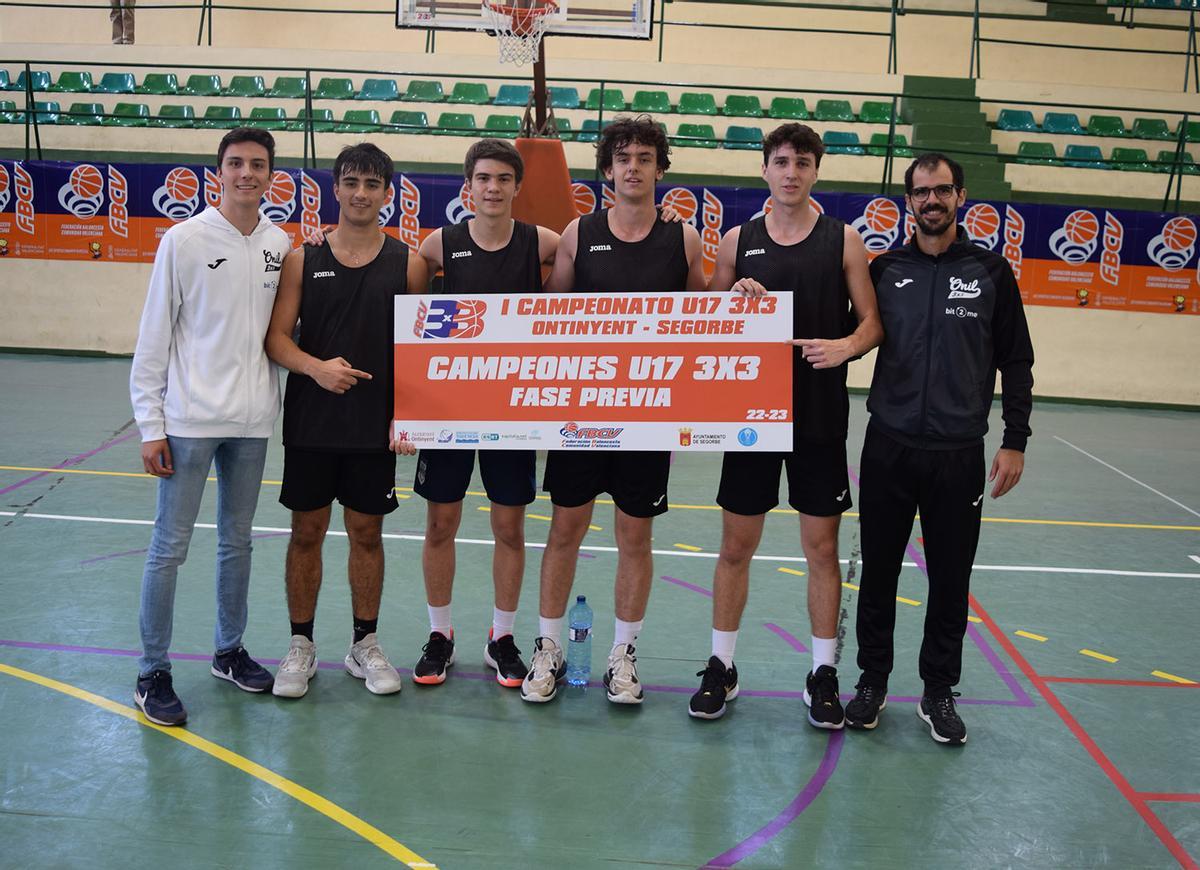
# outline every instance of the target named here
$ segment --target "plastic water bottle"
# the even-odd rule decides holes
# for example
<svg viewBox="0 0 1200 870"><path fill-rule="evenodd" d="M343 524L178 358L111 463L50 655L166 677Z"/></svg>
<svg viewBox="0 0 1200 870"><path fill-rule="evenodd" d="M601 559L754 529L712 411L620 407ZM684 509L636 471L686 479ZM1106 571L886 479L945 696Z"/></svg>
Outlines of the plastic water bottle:
<svg viewBox="0 0 1200 870"><path fill-rule="evenodd" d="M593 612L584 595L578 595L577 601L568 614L569 623L566 678L568 685L579 686L586 686L590 677L592 638Z"/></svg>

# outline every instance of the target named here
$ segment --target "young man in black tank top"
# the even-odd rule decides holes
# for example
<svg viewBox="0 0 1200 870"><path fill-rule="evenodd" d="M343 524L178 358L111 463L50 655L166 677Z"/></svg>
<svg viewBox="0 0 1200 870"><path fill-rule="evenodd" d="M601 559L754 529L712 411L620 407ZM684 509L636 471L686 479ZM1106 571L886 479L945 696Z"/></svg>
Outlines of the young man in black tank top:
<svg viewBox="0 0 1200 870"><path fill-rule="evenodd" d="M287 553L286 583L292 640L277 673L273 694L286 697L303 697L316 670L313 624L322 571L322 548L335 498L341 502L349 546L349 577L354 618L353 641L345 660L346 669L376 695L400 692L401 680L378 644L376 630L383 579L382 519L395 508L395 458L391 443L394 296L426 284L427 274L422 258L409 256L406 245L382 233L377 219L394 171L392 161L378 147L365 143L345 148L334 161L334 192L340 208L337 227L322 245L296 249L285 260L266 343L267 355L290 371L284 401L285 462L280 502L292 511L292 531ZM293 338L299 321L299 345Z"/></svg>
<svg viewBox="0 0 1200 870"><path fill-rule="evenodd" d="M552 700L565 669L560 638L580 545L588 529L596 496L608 491L615 502L615 535L618 551L615 640L604 677L608 699L615 703L638 704L644 699L633 656L649 596L652 569L651 534L653 517L666 511L670 453L665 451L550 451L544 483L555 508L541 569L539 634L529 672L522 684L522 698L536 703ZM549 286L550 292L643 291L672 292L704 290L699 234L691 225L662 222L655 206L655 185L669 166L667 137L649 116L619 118L601 134L598 144L598 167L615 189L615 207L575 219L563 232Z"/></svg>
<svg viewBox="0 0 1200 870"><path fill-rule="evenodd" d="M512 219L513 201L519 192L525 168L520 154L508 141L486 138L472 145L465 156L464 173L475 206L475 218L433 231L419 248L431 274L444 271L443 293L518 293L541 292L541 266L552 264L559 239L557 232ZM536 497L535 451L478 451L482 482L491 503L489 516L495 543L493 558L494 600L493 621L484 650L484 662L495 670L499 684L517 688L527 672L512 635L525 566L524 509ZM454 661L454 635L451 619L451 595L455 572L455 535L461 522L462 505L474 468L476 451L423 449L418 457L414 491L427 500L427 520L422 557L431 634L413 674L414 683L440 685Z"/></svg>
<svg viewBox="0 0 1200 870"><path fill-rule="evenodd" d="M846 455L848 412L846 363L876 347L883 338L864 245L856 231L816 210L809 198L824 150L820 137L808 126L792 123L777 128L763 139L763 175L771 191L772 211L728 232L721 241L710 291L734 290L750 295L792 290L794 311L793 420L794 441L792 453L725 454L717 502L724 509L722 542L713 582L713 652L689 706L690 716L718 719L739 689L732 655L748 591L750 561L760 542L766 513L777 505L781 470L786 467L790 505L800 513L800 536L808 567L808 604L812 634L812 664L803 694L812 726L839 730L844 724L835 667L841 576L837 550L840 514L851 506ZM851 304L858 325L850 321Z"/></svg>

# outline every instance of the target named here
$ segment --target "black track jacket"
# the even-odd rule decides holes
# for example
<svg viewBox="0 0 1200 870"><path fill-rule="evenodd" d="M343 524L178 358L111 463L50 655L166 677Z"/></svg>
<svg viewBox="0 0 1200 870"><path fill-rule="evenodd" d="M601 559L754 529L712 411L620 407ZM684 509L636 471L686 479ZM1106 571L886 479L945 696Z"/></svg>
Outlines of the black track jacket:
<svg viewBox="0 0 1200 870"><path fill-rule="evenodd" d="M980 443L988 428L988 415L993 398L997 369L1002 375L1003 447L1023 451L1031 431L1033 349L1016 279L1006 258L971 243L964 227L959 226L957 239L944 254L933 258L921 252L914 242L875 258L870 267L885 335L876 362L867 405L872 424L899 442L925 449L952 449Z"/></svg>

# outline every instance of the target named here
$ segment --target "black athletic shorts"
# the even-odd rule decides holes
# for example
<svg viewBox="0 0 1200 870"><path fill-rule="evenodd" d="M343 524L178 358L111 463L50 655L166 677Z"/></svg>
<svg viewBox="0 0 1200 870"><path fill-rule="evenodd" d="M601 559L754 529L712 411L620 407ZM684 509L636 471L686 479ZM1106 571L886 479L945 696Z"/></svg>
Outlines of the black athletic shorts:
<svg viewBox="0 0 1200 870"><path fill-rule="evenodd" d="M395 491L396 454L389 452L349 452L317 451L285 447L283 481L279 500L282 505L293 511L312 511L328 506L336 499L345 507L364 514L381 515L390 513L398 507Z"/></svg>
<svg viewBox="0 0 1200 870"><path fill-rule="evenodd" d="M724 457L717 501L722 508L736 514L750 516L764 514L778 505L781 468L786 467L790 507L801 513L813 516L837 516L851 507L845 441L828 444L801 443L794 452L726 453Z"/></svg>
<svg viewBox="0 0 1200 870"><path fill-rule="evenodd" d="M561 507L577 507L585 504L606 492L610 494L618 508L632 517L649 518L667 512L667 491L670 467L670 452L657 451L550 451L547 456L543 487L550 495L552 503Z"/></svg>
<svg viewBox="0 0 1200 870"><path fill-rule="evenodd" d="M534 502L536 490L536 452L531 450L482 450L478 452L481 477L489 500L497 504L507 506L523 506ZM413 491L427 500L436 503L454 503L462 500L468 488L474 468L476 451L468 450L427 449L419 451Z"/></svg>

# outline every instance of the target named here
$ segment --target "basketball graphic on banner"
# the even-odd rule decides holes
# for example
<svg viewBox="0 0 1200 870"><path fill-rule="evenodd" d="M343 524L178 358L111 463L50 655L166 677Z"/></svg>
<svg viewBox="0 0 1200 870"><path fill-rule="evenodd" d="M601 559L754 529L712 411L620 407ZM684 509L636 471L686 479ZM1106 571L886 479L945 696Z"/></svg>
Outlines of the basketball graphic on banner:
<svg viewBox="0 0 1200 870"><path fill-rule="evenodd" d="M11 180L7 169L0 163L0 212L5 209L11 197L10 188L11 190Z"/></svg>
<svg viewBox="0 0 1200 870"><path fill-rule="evenodd" d="M276 170L272 175L270 183L262 198L262 212L273 224L280 224L286 222L295 211L296 203L297 186L294 179L286 171Z"/></svg>
<svg viewBox="0 0 1200 870"><path fill-rule="evenodd" d="M200 195L200 183L194 171L187 167L175 167L168 172L162 185L155 190L151 200L156 211L175 222L186 220L194 214L199 203Z"/></svg>
<svg viewBox="0 0 1200 870"><path fill-rule="evenodd" d="M58 198L60 205L77 218L85 219L93 217L98 213L103 203L104 179L98 168L90 164L79 164L72 169L67 182L59 189Z"/></svg>
<svg viewBox="0 0 1200 870"><path fill-rule="evenodd" d="M380 210L378 217L378 223L380 227L386 227L396 212L396 188L394 182L390 182L384 203Z"/></svg>
<svg viewBox="0 0 1200 870"><path fill-rule="evenodd" d="M699 204L696 195L684 187L676 187L667 191L663 196L661 206L665 208L670 207L680 214L682 220L695 226Z"/></svg>
<svg viewBox="0 0 1200 870"><path fill-rule="evenodd" d="M1063 228L1066 236L1073 243L1083 245L1096 238L1099 232L1099 223L1096 217L1090 211L1082 210L1076 210L1070 214L1064 222Z"/></svg>
<svg viewBox="0 0 1200 870"><path fill-rule="evenodd" d="M1170 272L1178 271L1186 267L1195 252L1195 246L1197 239L1197 229L1195 224L1189 217L1177 216L1168 220L1160 233L1154 236L1147 245L1147 253L1153 262Z"/></svg>
<svg viewBox="0 0 1200 870"><path fill-rule="evenodd" d="M1100 231L1099 221L1091 211L1078 209L1067 215L1063 225L1052 233L1049 239L1050 248L1055 255L1066 262L1076 264L1086 262L1097 249Z"/></svg>
<svg viewBox="0 0 1200 870"><path fill-rule="evenodd" d="M963 223L973 243L989 250L994 250L1000 239L1001 218L997 208L987 203L976 203L969 208L964 216Z"/></svg>
<svg viewBox="0 0 1200 870"><path fill-rule="evenodd" d="M464 182L457 197L450 200L446 207L445 213L447 220L454 224L460 223L473 217L475 212L473 200L468 183Z"/></svg>
<svg viewBox="0 0 1200 870"><path fill-rule="evenodd" d="M899 237L901 222L901 214L898 206L894 201L885 197L876 197L867 204L862 215L851 223L851 227L860 233L869 252L881 253L890 249Z"/></svg>
<svg viewBox="0 0 1200 870"><path fill-rule="evenodd" d="M595 192L587 185L581 182L574 182L572 185L572 192L576 213L581 216L594 212L596 208L596 204L597 200Z"/></svg>

